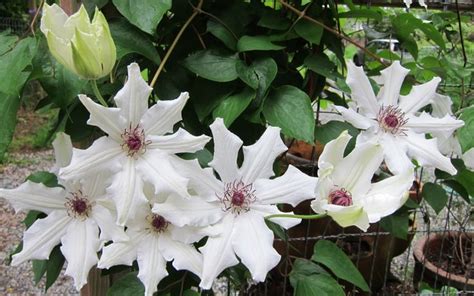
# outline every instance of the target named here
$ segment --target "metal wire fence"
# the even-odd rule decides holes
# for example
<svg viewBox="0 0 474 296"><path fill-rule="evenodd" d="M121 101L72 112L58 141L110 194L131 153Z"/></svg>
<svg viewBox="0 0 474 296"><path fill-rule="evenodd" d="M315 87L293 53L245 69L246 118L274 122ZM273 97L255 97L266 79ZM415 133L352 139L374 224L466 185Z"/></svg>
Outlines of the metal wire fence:
<svg viewBox="0 0 474 296"><path fill-rule="evenodd" d="M0 17L0 32L7 30L14 34L20 34L24 32L27 28L28 24L24 19L18 18L4 17Z"/></svg>

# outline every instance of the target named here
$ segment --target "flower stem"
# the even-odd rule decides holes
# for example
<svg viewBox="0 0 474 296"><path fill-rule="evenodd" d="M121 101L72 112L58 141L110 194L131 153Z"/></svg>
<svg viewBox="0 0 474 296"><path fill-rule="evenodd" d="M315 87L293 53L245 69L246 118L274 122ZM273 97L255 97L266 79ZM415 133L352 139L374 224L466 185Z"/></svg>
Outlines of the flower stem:
<svg viewBox="0 0 474 296"><path fill-rule="evenodd" d="M96 80L90 80L93 91L97 99L104 107L108 107L108 105L104 98L102 96L98 88Z"/></svg>
<svg viewBox="0 0 474 296"><path fill-rule="evenodd" d="M275 215L270 215L265 217L265 219L269 220L273 218L292 218L310 220L314 220L323 218L327 216L327 214L323 214L307 215L302 215L284 214L273 214Z"/></svg>

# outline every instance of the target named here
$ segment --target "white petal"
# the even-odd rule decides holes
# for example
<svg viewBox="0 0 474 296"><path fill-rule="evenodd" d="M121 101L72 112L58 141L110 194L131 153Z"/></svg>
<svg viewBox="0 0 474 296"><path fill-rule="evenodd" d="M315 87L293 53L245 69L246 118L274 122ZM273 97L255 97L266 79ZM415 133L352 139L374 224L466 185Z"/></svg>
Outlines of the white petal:
<svg viewBox="0 0 474 296"><path fill-rule="evenodd" d="M435 77L430 81L426 83L419 85L413 86L411 92L406 96L400 96L399 106L403 112L408 113L414 113L428 104L429 104L436 92L436 89L441 80L439 77Z"/></svg>
<svg viewBox="0 0 474 296"><path fill-rule="evenodd" d="M372 120L368 118L361 115L355 111L350 108L345 108L341 106L335 106L335 107L342 115L345 120L355 127L359 129L367 129L373 125L376 123Z"/></svg>
<svg viewBox="0 0 474 296"><path fill-rule="evenodd" d="M346 82L351 89L352 94L351 96L352 100L356 102L361 111L361 113L369 116L373 118L377 115L379 107L378 103L372 88L369 80L364 71L362 67L358 67L351 61L347 61L347 70L348 70Z"/></svg>
<svg viewBox="0 0 474 296"><path fill-rule="evenodd" d="M416 159L421 166L431 166L445 171L454 176L457 172L456 168L452 164L449 158L444 156L439 152L436 139L425 139L423 135L416 134L412 133L408 133L406 137L406 141L408 145L408 154L412 157Z"/></svg>
<svg viewBox="0 0 474 296"><path fill-rule="evenodd" d="M280 260L280 256L273 247L273 241L274 237L273 233L266 225L262 216L252 211L236 216L232 242L235 252L242 262L249 270L254 281L261 282L265 281L266 276L269 271L278 264Z"/></svg>
<svg viewBox="0 0 474 296"><path fill-rule="evenodd" d="M293 214L293 212L283 212L279 210L278 210L277 206L271 205L261 205L255 204L251 206L251 210L260 213L261 216L264 217L271 215L278 214ZM271 218L270 221L277 224L286 229L288 229L294 226L299 224L301 221L301 219L291 218Z"/></svg>
<svg viewBox="0 0 474 296"><path fill-rule="evenodd" d="M187 244L177 241L173 240L168 234L165 233L159 236L159 245L160 251L164 258L168 261L173 261L173 267L177 270L188 270L199 276L201 275L202 268L203 262L202 256L196 249L193 245Z"/></svg>
<svg viewBox="0 0 474 296"><path fill-rule="evenodd" d="M407 155L407 145L404 136L396 137L392 135L384 132L380 138L380 143L383 147L385 163L390 171L395 174L398 174L414 166L411 161Z"/></svg>
<svg viewBox="0 0 474 296"><path fill-rule="evenodd" d="M69 166L60 169L60 177L67 179L75 177L81 177L99 171L107 171L116 170L121 162L116 160L120 155L125 155L122 149L118 143L105 136L98 139L86 150L74 149L73 153L73 157Z"/></svg>
<svg viewBox="0 0 474 296"><path fill-rule="evenodd" d="M203 271L202 271L200 287L204 289L210 289L213 282L222 271L228 267L233 266L239 263L232 246L232 239L234 224L234 215L228 214L221 223L223 231L221 235L213 237L209 237L205 245L199 249L203 255Z"/></svg>
<svg viewBox="0 0 474 296"><path fill-rule="evenodd" d="M322 207L326 210L328 215L336 222L342 227L356 226L357 227L366 232L369 226L369 222L367 214L364 210L362 206L358 205L346 206L341 206L330 204L328 204Z"/></svg>
<svg viewBox="0 0 474 296"><path fill-rule="evenodd" d="M394 61L390 66L380 72L382 76L383 80L383 86L380 90L378 97L381 102L383 106L396 106L400 95L400 90L404 80L406 76L411 70L402 67L399 61Z"/></svg>
<svg viewBox="0 0 474 296"><path fill-rule="evenodd" d="M474 148L470 148L469 150L465 152L462 156L462 158L466 166L469 170L474 171Z"/></svg>
<svg viewBox="0 0 474 296"><path fill-rule="evenodd" d="M56 135L55 139L52 144L54 149L55 158L56 164L55 162L55 167L58 169L62 167L64 167L70 164L72 156L72 150L73 148L70 136L62 132L58 132Z"/></svg>
<svg viewBox="0 0 474 296"><path fill-rule="evenodd" d="M74 280L74 284L77 290L80 290L84 284L86 284L89 271L98 261L97 253L100 249L99 232L98 226L93 221L88 219L84 221L73 219L69 225L65 234L61 239L62 245L60 249L67 261L67 266L65 274L71 276Z"/></svg>
<svg viewBox="0 0 474 296"><path fill-rule="evenodd" d="M240 170L243 182L246 184L252 183L256 180L262 178L268 178L274 175L273 166L275 159L282 153L288 149L284 144L280 136L280 128L273 127L269 126L264 133L256 143L250 146L243 146L244 156L244 160Z"/></svg>
<svg viewBox="0 0 474 296"><path fill-rule="evenodd" d="M64 34L60 36L67 39L72 37L73 32L65 32L64 27L65 23L69 16L64 12L62 8L56 4L50 5L45 3L43 8L41 22L40 29L45 35L49 31L53 30L59 34Z"/></svg>
<svg viewBox="0 0 474 296"><path fill-rule="evenodd" d="M318 160L318 166L326 164L332 164L333 166L340 162L343 158L346 147L352 137L349 134L347 130L344 130L336 139L332 140L326 144L323 151L320 156ZM320 172L318 172L318 175L321 176Z"/></svg>
<svg viewBox="0 0 474 296"><path fill-rule="evenodd" d="M412 4L412 0L403 0L407 8L410 8L411 4Z"/></svg>
<svg viewBox="0 0 474 296"><path fill-rule="evenodd" d="M67 194L64 189L59 187L51 188L40 183L36 183L29 181L27 181L14 189L0 189L0 197L7 199L14 208L16 212L23 211L36 210L48 214L55 210L65 210L65 206L64 206L66 195Z"/></svg>
<svg viewBox="0 0 474 296"><path fill-rule="evenodd" d="M198 241L207 236L215 236L221 234L222 228L218 226L220 225L214 226L201 227L189 226L177 227L176 225L170 224L167 229L170 234L171 238L176 241L179 241L186 244L190 244Z"/></svg>
<svg viewBox="0 0 474 296"><path fill-rule="evenodd" d="M147 110L148 108L148 98L152 90L152 89L141 76L140 69L137 63L132 63L127 67L128 73L128 78L122 89L118 92L114 98L117 105L120 109L120 114L127 120L127 124L131 124L132 128L136 126L140 123L140 120Z"/></svg>
<svg viewBox="0 0 474 296"><path fill-rule="evenodd" d="M331 177L335 185L339 186L349 191L353 196L365 194L368 190L370 186L372 178L375 172L379 167L383 160L383 151L381 146L370 143L365 143L357 147L338 164L335 167Z"/></svg>
<svg viewBox="0 0 474 296"><path fill-rule="evenodd" d="M214 122L209 126L212 132L214 144L214 155L213 159L209 164L209 166L213 167L219 175L222 181L227 183L235 180L239 175L238 170L237 159L239 151L243 143L241 139L226 128L222 118L216 118Z"/></svg>
<svg viewBox="0 0 474 296"><path fill-rule="evenodd" d="M106 195L106 188L110 185L111 181L111 175L104 173L100 173L96 174L89 174L88 176L81 180L81 191L87 196L91 199L98 199Z"/></svg>
<svg viewBox="0 0 474 296"><path fill-rule="evenodd" d="M35 221L32 226L25 231L23 239L23 247L20 253L13 255L12 265L16 266L30 259L48 259L52 249L60 243L61 238L66 231L68 225L71 221L71 218L67 215L65 211L53 211L45 218Z"/></svg>
<svg viewBox="0 0 474 296"><path fill-rule="evenodd" d="M401 174L396 175L383 180L372 185L372 187L364 198L359 203L364 207L364 211L368 214L369 222L372 223L378 222L381 218L391 214L400 208L405 202L408 197L408 193L414 181L414 174L413 169L409 169Z"/></svg>
<svg viewBox="0 0 474 296"><path fill-rule="evenodd" d="M418 116L410 116L408 121L404 127L410 128L418 133L424 133L441 132L448 136L452 134L455 130L463 126L464 124L463 120L458 120L451 116L447 114L442 118L435 118L424 112L423 112Z"/></svg>
<svg viewBox="0 0 474 296"><path fill-rule="evenodd" d="M137 160L137 168L145 181L152 183L155 189L155 194L167 194L176 193L184 197L189 197L187 190L188 180L177 173L176 169L171 165L168 154L162 153L158 153L155 151L148 151Z"/></svg>
<svg viewBox="0 0 474 296"><path fill-rule="evenodd" d="M425 7L423 8L427 9L427 6L424 0L418 0L420 6Z"/></svg>
<svg viewBox="0 0 474 296"><path fill-rule="evenodd" d="M109 245L105 246L102 250L102 254L100 259L98 263L98 268L102 269L105 268L109 269L111 267L117 265L126 265L131 266L133 262L137 257L137 245L142 243L144 233L133 232L128 230L126 234L130 236L130 240L126 242L115 242Z"/></svg>
<svg viewBox="0 0 474 296"><path fill-rule="evenodd" d="M125 233L123 228L115 223L116 218L108 209L104 207L99 204L96 204L93 209L91 218L96 222L101 231L100 234L100 239L103 241L107 241L111 240L115 242L120 241L127 241L129 238Z"/></svg>
<svg viewBox="0 0 474 296"><path fill-rule="evenodd" d="M157 286L162 279L168 275L166 268L166 261L160 251L159 242L159 236L154 234L148 234L138 246L137 251L137 258L139 269L138 278L141 280L145 287L145 295L152 296L155 291L157 291Z"/></svg>
<svg viewBox="0 0 474 296"><path fill-rule="evenodd" d="M260 179L256 180L253 187L259 203L266 204L286 203L295 206L304 200L314 198L314 193L317 181L317 178L311 177L303 173L290 164L287 171L281 176L274 179Z"/></svg>
<svg viewBox="0 0 474 296"><path fill-rule="evenodd" d="M173 224L180 227L185 225L200 226L207 226L216 223L223 217L225 213L218 202L208 202L204 201L200 198L195 196L185 199L175 195L171 195L166 201L165 203L156 203L153 207L153 212L162 216Z"/></svg>
<svg viewBox="0 0 474 296"><path fill-rule="evenodd" d="M143 182L140 175L137 174L137 161L131 157L127 157L122 166L122 170L116 173L113 177L112 185L107 189L115 203L117 212L117 224L121 226L125 225L130 218L134 216L136 209L143 204L147 204L147 200L143 192Z"/></svg>
<svg viewBox="0 0 474 296"><path fill-rule="evenodd" d="M79 98L82 103L91 114L89 119L87 123L90 125L97 126L115 140L121 142L121 134L123 133L123 129L127 126L124 118L120 116L120 109L116 108L108 108L94 102L88 97L84 95L79 95Z"/></svg>
<svg viewBox="0 0 474 296"><path fill-rule="evenodd" d="M435 93L432 98L431 104L432 108L432 110L431 114L435 117L441 118L448 114L452 116L453 113L451 109L453 104L451 99L449 96L438 94L440 93Z"/></svg>
<svg viewBox="0 0 474 296"><path fill-rule="evenodd" d="M142 119L142 123L144 128L147 135L162 135L173 131L173 126L182 119L181 113L186 103L189 98L189 94L183 91L177 99L165 101L159 101L147 111L144 115Z"/></svg>
<svg viewBox="0 0 474 296"><path fill-rule="evenodd" d="M151 144L146 149L158 149L167 153L173 154L180 153L192 153L197 151L203 149L205 145L210 139L210 137L203 135L199 136L195 136L180 127L177 132L173 134L169 135L161 136L149 136L148 139L151 140Z"/></svg>

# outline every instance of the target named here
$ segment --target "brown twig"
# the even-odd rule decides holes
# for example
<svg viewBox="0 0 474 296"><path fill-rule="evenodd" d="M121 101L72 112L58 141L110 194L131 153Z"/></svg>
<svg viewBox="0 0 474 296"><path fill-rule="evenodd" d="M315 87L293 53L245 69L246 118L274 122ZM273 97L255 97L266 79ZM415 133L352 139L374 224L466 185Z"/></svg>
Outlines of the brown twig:
<svg viewBox="0 0 474 296"><path fill-rule="evenodd" d="M365 53L369 55L381 64L385 66L390 65L380 57L367 49L363 46L359 45L356 41L342 34L330 27L321 22L314 19L306 15L304 12L297 9L289 4L283 0L279 0L280 3L287 8L300 17L298 18L303 18L321 27L325 30L333 34L339 38L344 40L354 45L365 52Z"/></svg>
<svg viewBox="0 0 474 296"><path fill-rule="evenodd" d="M41 11L45 1L46 0L42 0L34 15L29 27L32 34L35 36L35 24L38 17L40 11Z"/></svg>
<svg viewBox="0 0 474 296"><path fill-rule="evenodd" d="M189 26L192 21L200 12L203 2L203 0L199 0L198 6L193 9L193 13L191 15L182 27L176 36L171 45L166 53L157 70L155 73L150 85L152 87L154 86L158 78L166 63L177 44L179 40L188 26Z"/></svg>
<svg viewBox="0 0 474 296"><path fill-rule="evenodd" d="M201 35L197 29L194 25L191 25L191 27L196 35L200 43L203 48L203 49L207 49L207 48L204 41L201 36Z"/></svg>

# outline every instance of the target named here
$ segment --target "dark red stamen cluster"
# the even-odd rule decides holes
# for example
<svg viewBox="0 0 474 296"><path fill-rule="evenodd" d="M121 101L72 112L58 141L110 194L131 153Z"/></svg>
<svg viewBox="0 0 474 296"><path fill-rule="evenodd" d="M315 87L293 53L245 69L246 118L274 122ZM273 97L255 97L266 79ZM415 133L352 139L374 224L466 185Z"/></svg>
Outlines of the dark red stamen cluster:
<svg viewBox="0 0 474 296"><path fill-rule="evenodd" d="M137 153L144 153L146 150L146 146L152 142L145 139L145 134L143 128L139 125L133 128L130 123L129 128L125 129L124 133L121 135L123 142L121 146L124 150L128 152L128 156L134 157Z"/></svg>
<svg viewBox="0 0 474 296"><path fill-rule="evenodd" d="M147 215L147 219L152 227L151 227L153 231L158 232L156 233L161 233L165 231L170 223L163 217L159 215L156 214L152 214L148 216Z"/></svg>
<svg viewBox="0 0 474 296"><path fill-rule="evenodd" d="M352 197L350 193L351 192L349 192L343 188L338 188L338 189L331 191L329 195L329 203L336 205L343 206L350 206L353 204L352 201Z"/></svg>
<svg viewBox="0 0 474 296"><path fill-rule="evenodd" d="M223 203L223 211L233 211L231 212L237 215L243 212L246 212L250 210L250 205L256 200L255 191L252 184L244 184L241 180L228 183L225 186L223 197L217 196L219 200Z"/></svg>
<svg viewBox="0 0 474 296"><path fill-rule="evenodd" d="M83 194L81 190L71 193L71 197L66 199L67 200L65 204L66 209L69 216L75 218L86 219L89 215L94 204L94 202L90 202L88 198Z"/></svg>
<svg viewBox="0 0 474 296"><path fill-rule="evenodd" d="M405 113L403 112L396 106L390 105L386 107L381 107L378 114L377 119L379 126L387 132L394 134L405 134L405 130L403 127L408 121L408 119L405 119Z"/></svg>

